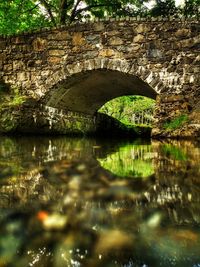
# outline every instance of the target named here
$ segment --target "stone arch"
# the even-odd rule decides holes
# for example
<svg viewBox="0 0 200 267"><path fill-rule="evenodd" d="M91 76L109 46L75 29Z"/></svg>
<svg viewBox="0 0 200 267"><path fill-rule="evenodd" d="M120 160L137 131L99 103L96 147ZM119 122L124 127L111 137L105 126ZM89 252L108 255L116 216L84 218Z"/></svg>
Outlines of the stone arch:
<svg viewBox="0 0 200 267"><path fill-rule="evenodd" d="M71 64L64 65L62 70L56 73L53 83L49 85L49 89L42 99L42 103L48 106L90 114L94 114L103 104L114 98L124 95L143 95L155 99L157 95L165 88L158 75L149 70L148 66L137 66L125 60L117 59L97 58L99 59L88 60Z"/></svg>
<svg viewBox="0 0 200 267"><path fill-rule="evenodd" d="M166 90L165 86L162 81L161 76L157 73L153 72L150 65L145 65L139 66L133 62L129 62L123 59L98 58L94 59L85 60L77 62L70 64L64 64L62 69L57 71L56 73L52 73L52 75L57 77L55 79L51 79L47 84L48 90L55 85L65 79L67 79L71 76L82 72L100 69L104 69L116 71L133 75L138 76L142 80L151 86L158 94Z"/></svg>

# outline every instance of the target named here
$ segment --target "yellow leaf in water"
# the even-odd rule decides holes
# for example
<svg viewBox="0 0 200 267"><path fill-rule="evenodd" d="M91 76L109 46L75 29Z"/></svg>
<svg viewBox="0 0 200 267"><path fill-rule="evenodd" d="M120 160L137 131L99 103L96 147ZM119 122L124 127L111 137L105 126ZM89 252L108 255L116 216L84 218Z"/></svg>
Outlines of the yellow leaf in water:
<svg viewBox="0 0 200 267"><path fill-rule="evenodd" d="M43 225L46 230L60 230L64 228L67 222L67 217L59 214L54 213L56 214L52 214L47 217L43 221Z"/></svg>

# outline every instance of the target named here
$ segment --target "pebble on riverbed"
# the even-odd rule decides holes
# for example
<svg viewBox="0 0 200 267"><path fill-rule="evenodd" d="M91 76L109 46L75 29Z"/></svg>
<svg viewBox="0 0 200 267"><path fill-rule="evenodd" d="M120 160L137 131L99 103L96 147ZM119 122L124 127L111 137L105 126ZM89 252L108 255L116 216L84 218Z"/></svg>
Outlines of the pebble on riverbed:
<svg viewBox="0 0 200 267"><path fill-rule="evenodd" d="M47 212L41 211L40 211L37 216L38 220L40 220L45 230L62 230L64 228L68 221L68 219L66 215L61 215L57 213L48 214Z"/></svg>

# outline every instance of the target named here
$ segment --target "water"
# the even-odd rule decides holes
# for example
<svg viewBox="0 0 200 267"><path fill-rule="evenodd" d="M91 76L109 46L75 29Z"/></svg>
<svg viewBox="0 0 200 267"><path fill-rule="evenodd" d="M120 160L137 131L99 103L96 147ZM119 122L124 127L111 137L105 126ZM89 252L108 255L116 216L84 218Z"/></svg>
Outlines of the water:
<svg viewBox="0 0 200 267"><path fill-rule="evenodd" d="M0 137L0 267L26 267L30 266L45 267L60 267L64 266L87 267L110 267L114 266L127 267L168 267L172 266L189 267L200 267L200 143L190 141L147 141L135 140L131 142L105 140L34 137Z"/></svg>

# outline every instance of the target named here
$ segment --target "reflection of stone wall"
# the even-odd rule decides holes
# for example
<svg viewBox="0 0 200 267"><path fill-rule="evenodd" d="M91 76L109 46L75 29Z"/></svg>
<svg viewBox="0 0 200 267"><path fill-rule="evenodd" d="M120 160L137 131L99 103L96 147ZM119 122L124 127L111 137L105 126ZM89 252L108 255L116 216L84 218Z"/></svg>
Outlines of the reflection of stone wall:
<svg viewBox="0 0 200 267"><path fill-rule="evenodd" d="M84 209L91 203L99 202L98 206L109 207L113 203L114 208L113 212L123 210L131 210L136 206L145 210L158 208L167 211L171 220L177 223L192 223L190 222L200 223L199 211L200 193L199 177L196 176L197 172L188 172L180 165L175 161L171 160L171 168L166 169L164 161L168 159L160 156L156 173L149 178L141 179L137 178L127 179L118 178L101 168L96 161L92 160L84 161L74 160L76 161L66 160L58 162L46 164L41 170L37 169L30 171L23 175L18 176L15 180L0 187L1 208L25 208L30 209L30 207L35 205L38 207L46 205L52 208L57 206L60 210L64 209L65 205L70 205L70 209L74 209L73 206L75 202Z"/></svg>
<svg viewBox="0 0 200 267"><path fill-rule="evenodd" d="M63 210L66 199L71 203L72 207L75 201L84 208L87 203L99 202L99 206L109 205L113 203L114 208L113 212L121 210L132 210L136 206L142 209L163 209L168 212L170 218L175 222L194 222L199 223L200 205L200 168L199 164L200 152L198 144L190 141L180 142L173 140L166 142L153 141L151 146L147 146L135 147L134 159L129 161L133 164L135 159L148 155L151 160L153 157L154 173L149 177L128 177L120 178L102 168L94 158L94 156L104 158L105 154L101 153L100 146L108 152L108 155L112 156L111 149L119 150L119 146L111 145L102 141L97 141L93 139L85 139L45 138L36 137L38 138L14 139L3 137L0 141L0 153L1 157L0 168L0 208L27 208L45 205L49 206L53 205L58 206ZM108 201L107 205L103 201Z"/></svg>
<svg viewBox="0 0 200 267"><path fill-rule="evenodd" d="M174 219L179 221L183 220L190 222L200 222L199 212L200 196L200 164L199 166L200 151L197 144L190 141L179 142L175 140L171 140L165 143L157 142L153 142L154 149L158 150L158 157L154 158L155 178L155 184L147 194L148 201L155 204L166 205L170 214Z"/></svg>
<svg viewBox="0 0 200 267"><path fill-rule="evenodd" d="M50 184L41 174L38 169L36 169L26 173L25 175L20 175L12 178L15 179L8 179L8 183L0 186L0 208L16 208L20 209L33 207L33 209L39 205L43 205L51 202L55 202L60 196L61 192L57 187Z"/></svg>

